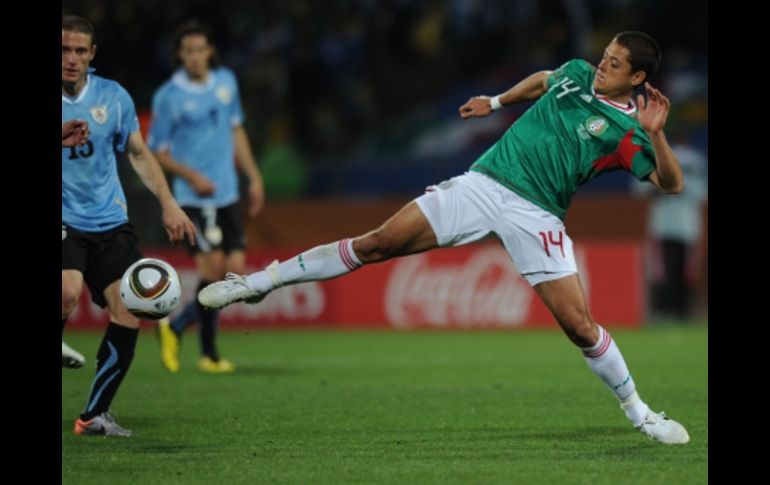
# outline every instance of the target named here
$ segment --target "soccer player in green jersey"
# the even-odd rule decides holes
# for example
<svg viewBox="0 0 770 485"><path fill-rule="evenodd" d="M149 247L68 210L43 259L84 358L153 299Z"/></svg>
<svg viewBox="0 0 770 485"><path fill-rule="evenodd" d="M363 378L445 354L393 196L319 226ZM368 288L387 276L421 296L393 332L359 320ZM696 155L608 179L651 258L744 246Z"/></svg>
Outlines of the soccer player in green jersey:
<svg viewBox="0 0 770 485"><path fill-rule="evenodd" d="M577 186L607 171L622 169L670 194L679 192L684 184L680 166L663 132L670 108L669 100L647 82L656 71L662 55L656 41L642 32L622 32L612 40L596 68L583 60L571 60L555 71L543 71L531 75L501 95L473 97L459 109L461 118L483 117L504 106L523 101L538 100L503 136L472 165L469 172L433 187L400 210L380 227L359 237L316 247L283 262L274 262L263 271L246 276L232 275L199 291L198 299L205 307L220 308L237 301L257 303L272 290L285 285L337 277L367 264L442 247L464 245L492 234L499 238L518 270L549 309L566 335L582 351L589 367L616 396L631 423L650 438L668 444L688 443L689 435L681 424L651 410L639 395L623 357L609 333L592 319L577 270L571 241L565 231L563 219ZM647 97L632 95L635 88L643 85Z"/></svg>

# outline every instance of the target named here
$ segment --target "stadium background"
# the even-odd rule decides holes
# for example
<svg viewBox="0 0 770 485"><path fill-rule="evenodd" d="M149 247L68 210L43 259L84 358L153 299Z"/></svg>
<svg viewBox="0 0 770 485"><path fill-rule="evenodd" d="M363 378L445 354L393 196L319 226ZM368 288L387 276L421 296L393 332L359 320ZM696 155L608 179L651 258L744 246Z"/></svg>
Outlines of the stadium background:
<svg viewBox="0 0 770 485"><path fill-rule="evenodd" d="M251 268L259 268L275 251L289 253L370 229L429 185L463 172L527 107L512 107L492 117L465 123L457 117L457 107L473 94L497 94L536 69L552 69L573 56L596 60L614 32L633 28L651 33L664 49L664 62L653 83L671 98L673 106L668 129L670 138L685 139L700 152L708 151L707 9L696 2L572 1L346 1L322 2L232 1L224 2L180 1L154 2L137 0L109 6L99 1L65 2L62 12L87 16L96 26L99 50L94 65L99 73L118 80L132 93L146 131L152 93L172 72L171 48L173 28L190 17L204 20L214 30L221 60L239 75L247 128L264 176L268 199L264 214L247 226ZM588 244L610 242L636 248L639 254L625 265L637 264L620 284L640 289L628 304L640 307L629 319L639 325L648 313L644 278L650 271L646 225L649 200L631 195L632 178L622 172L600 178L579 189L566 223L573 240ZM155 202L132 171L123 163L120 170L129 201L129 215L149 251L167 248ZM707 315L708 241L705 230L694 274L697 280L696 316ZM173 257L184 274L192 267L192 260L182 255ZM604 318L612 323L628 323L628 319ZM599 300L599 317L605 317ZM81 323L75 314L73 327Z"/></svg>
<svg viewBox="0 0 770 485"><path fill-rule="evenodd" d="M263 172L268 198L263 214L247 226L251 268L257 268L274 254L288 254L310 246L361 233L382 222L393 210L423 191L426 186L463 172L528 106L516 106L483 120L462 122L457 115L457 107L472 95L499 93L534 70L554 68L569 58L580 57L595 61L615 31L634 29L646 31L658 40L664 51L664 62L653 83L673 100L668 137L682 139L704 153L708 149L707 10L701 3L627 0L537 2L532 0L422 1L229 1L225 2L133 0L107 6L104 2L86 0L63 3L62 13L78 13L95 23L99 51L93 64L99 73L122 83L134 97L145 131L153 91L172 73L171 47L173 30L181 22L195 17L213 27L221 60L239 75L247 129ZM612 324L643 323L646 313L645 275L649 273L646 227L649 200L631 195L632 177L617 172L580 187L566 223L573 240L587 245L611 243L638 251L622 284L640 290L628 303L640 310L622 319L604 318ZM129 204L129 214L145 247L151 252L167 248L155 202L127 164L120 165ZM696 316L707 315L708 242L706 229L694 274L697 279ZM183 274L192 269L192 260L183 253L159 253L173 258ZM612 264L596 266L603 280ZM75 314L73 328L81 323Z"/></svg>
<svg viewBox="0 0 770 485"><path fill-rule="evenodd" d="M518 105L481 121L461 122L456 108L472 95L499 93L536 69L553 69L569 58L580 57L595 61L615 31L634 29L648 32L659 41L666 57L653 83L672 99L669 138L684 139L704 154L708 147L708 76L706 8L697 2L635 1L628 0L537 2L532 0L420 1L229 1L225 2L136 0L111 4L88 0L63 3L62 13L77 13L90 19L96 27L99 51L93 64L99 73L120 81L134 97L145 131L153 91L172 73L171 36L178 23L195 17L212 26L222 62L236 71L239 78L248 131L264 176L268 199L264 214L247 226L250 268L257 269L276 252L286 254L370 229L427 186L463 172L527 107ZM631 195L632 178L623 172L597 179L579 190L566 223L573 240L589 247L610 243L624 245L639 254L623 261L626 279L615 283L639 290L628 297L605 292L592 302L607 324L642 324L647 316L646 275L651 273L646 232L649 200ZM146 249L174 259L186 280L194 281L192 260L183 253L168 253L156 203L127 164L120 166L129 203L129 214ZM705 317L708 307L708 238L705 230L692 276L697 280L696 316ZM618 318L602 311L602 304L615 302L621 297L636 311ZM519 318L519 324L525 321L551 322L547 316ZM246 320L281 325L281 316L266 320ZM366 304L384 306L385 294ZM616 281L597 276L611 289ZM73 328L84 323L74 314ZM326 298L345 300L346 294ZM363 317L383 323L382 317ZM361 285L380 284L363 279Z"/></svg>

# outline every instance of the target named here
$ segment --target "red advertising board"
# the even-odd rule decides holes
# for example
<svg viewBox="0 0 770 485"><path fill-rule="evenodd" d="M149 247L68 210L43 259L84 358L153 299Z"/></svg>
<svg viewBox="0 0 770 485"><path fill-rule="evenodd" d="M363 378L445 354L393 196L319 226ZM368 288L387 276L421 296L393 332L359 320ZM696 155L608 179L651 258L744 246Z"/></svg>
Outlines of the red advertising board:
<svg viewBox="0 0 770 485"><path fill-rule="evenodd" d="M364 267L351 274L336 279L284 287L270 294L258 305L235 304L221 311L221 327L299 327L303 326L408 328L489 328L556 327L554 320L525 280L519 276L505 251L498 244L486 243L455 248L443 249ZM644 289L640 246L635 243L590 243L575 245L576 258L593 317L603 325L632 327L641 325L644 314ZM184 289L183 303L193 299L198 283L193 260L182 251L147 251L146 255L164 259L178 269ZM68 329L101 327L107 319L107 313L91 303L85 290L80 303L68 322ZM296 250L255 251L248 255L249 272L263 267L274 259L284 260L296 254Z"/></svg>

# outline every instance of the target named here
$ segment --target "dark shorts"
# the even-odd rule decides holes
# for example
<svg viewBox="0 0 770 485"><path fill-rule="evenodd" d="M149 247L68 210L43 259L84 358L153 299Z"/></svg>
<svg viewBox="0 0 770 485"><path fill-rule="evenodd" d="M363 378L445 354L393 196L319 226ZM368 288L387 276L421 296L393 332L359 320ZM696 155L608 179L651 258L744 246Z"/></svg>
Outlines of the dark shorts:
<svg viewBox="0 0 770 485"><path fill-rule="evenodd" d="M126 269L132 264L143 257L138 245L138 239L131 224L127 223L108 231L99 233L83 232L62 223L62 270L74 269L81 272L92 296L92 301L104 309L108 305L103 294L105 289L114 282L121 279Z"/></svg>
<svg viewBox="0 0 770 485"><path fill-rule="evenodd" d="M221 208L202 208L185 206L181 207L195 226L197 233L195 246L186 245L192 255L211 252L215 250L223 250L226 254L236 250L243 250L246 244L241 212L240 204L237 202Z"/></svg>

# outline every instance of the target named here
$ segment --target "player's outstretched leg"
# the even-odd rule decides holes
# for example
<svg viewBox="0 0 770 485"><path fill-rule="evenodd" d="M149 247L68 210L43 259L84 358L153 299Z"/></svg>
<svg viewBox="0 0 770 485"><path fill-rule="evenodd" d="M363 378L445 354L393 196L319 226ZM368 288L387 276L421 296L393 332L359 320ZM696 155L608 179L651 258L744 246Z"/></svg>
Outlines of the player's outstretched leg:
<svg viewBox="0 0 770 485"><path fill-rule="evenodd" d="M689 436L685 428L679 423L667 417L664 412L656 413L645 403L640 398L633 379L628 369L621 352L609 333L603 328L597 325L599 332L599 339L595 344L581 349L589 367L608 387L620 401L620 406L634 426L651 439L668 444L683 444L689 442Z"/></svg>
<svg viewBox="0 0 770 485"><path fill-rule="evenodd" d="M307 281L315 281L333 278L357 269L363 265L352 248L353 239L344 239L337 242L315 247L281 263L276 260L263 270L247 276L228 273L225 280L211 284L201 290L198 295L198 301L205 307L217 309L238 301L242 301L252 304L258 303L273 290L281 287L288 283L292 284Z"/></svg>
<svg viewBox="0 0 770 485"><path fill-rule="evenodd" d="M243 301L250 304L255 304L261 302L267 294L274 289L283 286L276 277L274 284L262 289L254 289L250 287L246 276L240 275L233 273L227 273L225 280L219 281L211 284L202 289L198 294L198 302L203 306L210 309L219 309L236 302ZM251 277L265 273L265 274L275 276L278 263L277 259L261 272L254 273Z"/></svg>
<svg viewBox="0 0 770 485"><path fill-rule="evenodd" d="M567 336L581 349L589 367L605 384L620 402L620 407L634 426L651 439L668 444L683 444L689 442L689 436L685 428L679 423L669 418L663 413L655 413L640 397L622 354L608 332L594 321L589 313L584 293L578 275L574 274L537 284L534 289L552 313Z"/></svg>
<svg viewBox="0 0 770 485"><path fill-rule="evenodd" d="M345 239L333 243L315 247L283 262L274 261L264 270L245 276L229 273L224 281L213 283L199 292L198 301L205 307L217 309L238 301L249 303L257 303L273 290L282 286L310 281L326 280L346 274L359 268L364 264L380 262L392 258L430 250L438 246L436 237L427 219L416 202L412 201L402 208L379 228L355 239L356 250L353 250L354 239Z"/></svg>

